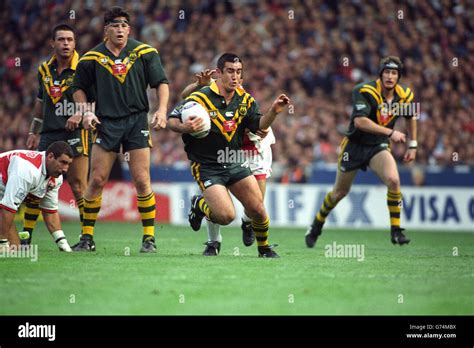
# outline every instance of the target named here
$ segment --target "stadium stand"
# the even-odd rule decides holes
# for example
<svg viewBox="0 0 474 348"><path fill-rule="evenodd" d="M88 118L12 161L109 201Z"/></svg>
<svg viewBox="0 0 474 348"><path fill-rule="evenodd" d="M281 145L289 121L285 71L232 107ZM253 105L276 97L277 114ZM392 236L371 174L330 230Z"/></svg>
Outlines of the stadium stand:
<svg viewBox="0 0 474 348"><path fill-rule="evenodd" d="M350 114L351 90L356 83L376 77L379 58L390 54L401 56L406 68L402 81L414 90L416 100L422 104L419 125L417 164L451 166L459 164L474 166L474 7L468 7L468 1L402 1L398 4L382 0L370 2L352 1L168 1L132 2L112 1L44 1L34 2L19 0L0 3L0 62L1 97L0 102L0 151L24 148L37 87L36 71L39 63L45 60L50 51L48 43L50 29L57 23L66 22L77 29L77 49L82 54L102 40L104 9L112 5L124 5L133 15L131 36L155 46L160 52L171 86L171 106L178 102L181 89L193 80L193 74L214 64L218 53L234 50L245 61L244 85L255 97L265 111L275 95L284 90L292 99L294 108L292 113L280 118L273 126L278 141L273 147L275 170L284 181L306 181L303 169L322 163L335 163L342 130L347 126ZM152 163L156 165L179 166L188 165L179 134L166 130L153 133ZM405 146L393 146L393 152L398 161L403 157ZM397 127L403 128L402 120Z"/></svg>

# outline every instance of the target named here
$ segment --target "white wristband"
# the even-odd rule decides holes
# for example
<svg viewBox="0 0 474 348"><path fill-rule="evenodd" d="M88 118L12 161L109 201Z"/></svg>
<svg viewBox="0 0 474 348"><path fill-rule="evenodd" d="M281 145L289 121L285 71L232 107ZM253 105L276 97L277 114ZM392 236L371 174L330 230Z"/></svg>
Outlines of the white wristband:
<svg viewBox="0 0 474 348"><path fill-rule="evenodd" d="M409 143L409 148L412 149L416 149L417 147L417 140L410 140Z"/></svg>

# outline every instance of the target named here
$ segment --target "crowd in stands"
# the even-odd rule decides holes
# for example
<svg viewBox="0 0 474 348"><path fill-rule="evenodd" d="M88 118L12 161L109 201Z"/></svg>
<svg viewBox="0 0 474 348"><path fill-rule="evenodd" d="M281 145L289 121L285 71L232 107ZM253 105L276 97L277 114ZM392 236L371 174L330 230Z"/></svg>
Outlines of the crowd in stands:
<svg viewBox="0 0 474 348"><path fill-rule="evenodd" d="M51 54L49 42L51 29L58 23L67 23L77 30L77 49L81 55L103 39L103 11L113 5L123 6L132 14L132 37L150 44L158 49L170 83L170 108L179 102L181 89L194 80L193 75L203 69L215 67L217 57L224 52L235 52L244 62L244 86L258 101L262 111L266 111L275 97L284 91L293 102L287 113L280 115L273 127L277 141L273 148L274 161L288 181L293 177L304 178L301 170L317 162L336 163L337 149L351 114L351 91L356 83L377 78L379 58L389 55L399 55L406 66L401 81L413 90L421 111L419 117L417 163L450 166L461 164L474 165L474 6L468 6L469 1L437 0L403 1L338 1L326 0L276 1L238 0L225 2L205 0L177 1L89 1L67 0L45 1L9 0L0 4L0 76L1 86L0 109L0 152L24 147L37 91L37 66ZM180 135L168 130L153 132L152 161L154 165L173 165L187 162ZM406 146L392 146L394 156L401 162ZM398 128L405 129L404 119L398 122ZM150 92L151 104L155 104Z"/></svg>

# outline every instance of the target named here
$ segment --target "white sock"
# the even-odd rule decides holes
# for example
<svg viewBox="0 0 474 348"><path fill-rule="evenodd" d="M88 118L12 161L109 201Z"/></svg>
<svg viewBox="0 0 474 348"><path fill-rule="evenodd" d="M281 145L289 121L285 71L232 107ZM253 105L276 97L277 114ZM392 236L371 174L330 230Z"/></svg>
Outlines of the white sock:
<svg viewBox="0 0 474 348"><path fill-rule="evenodd" d="M54 240L58 246L62 251L70 252L72 251L67 241L64 232L61 230L57 230L59 231L56 231L51 234Z"/></svg>
<svg viewBox="0 0 474 348"><path fill-rule="evenodd" d="M251 222L252 220L251 218L246 215L245 211L244 210L243 215L242 217L243 221L247 222Z"/></svg>
<svg viewBox="0 0 474 348"><path fill-rule="evenodd" d="M222 236L220 233L220 225L212 222L209 220L207 220L208 242L209 241L215 241L222 242Z"/></svg>

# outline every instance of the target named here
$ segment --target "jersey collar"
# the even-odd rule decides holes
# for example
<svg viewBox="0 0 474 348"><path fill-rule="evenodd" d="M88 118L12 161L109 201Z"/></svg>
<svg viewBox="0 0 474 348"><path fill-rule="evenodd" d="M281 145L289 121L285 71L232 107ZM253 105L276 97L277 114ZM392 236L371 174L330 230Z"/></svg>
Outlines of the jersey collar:
<svg viewBox="0 0 474 348"><path fill-rule="evenodd" d="M378 93L382 96L381 80L379 79L377 79L376 82L376 89Z"/></svg>
<svg viewBox="0 0 474 348"><path fill-rule="evenodd" d="M74 51L70 66L69 68L75 71L76 70L79 59L79 55L77 51L75 49ZM56 55L53 55L49 61L48 61L47 65L49 65L49 66L55 62L56 62Z"/></svg>

